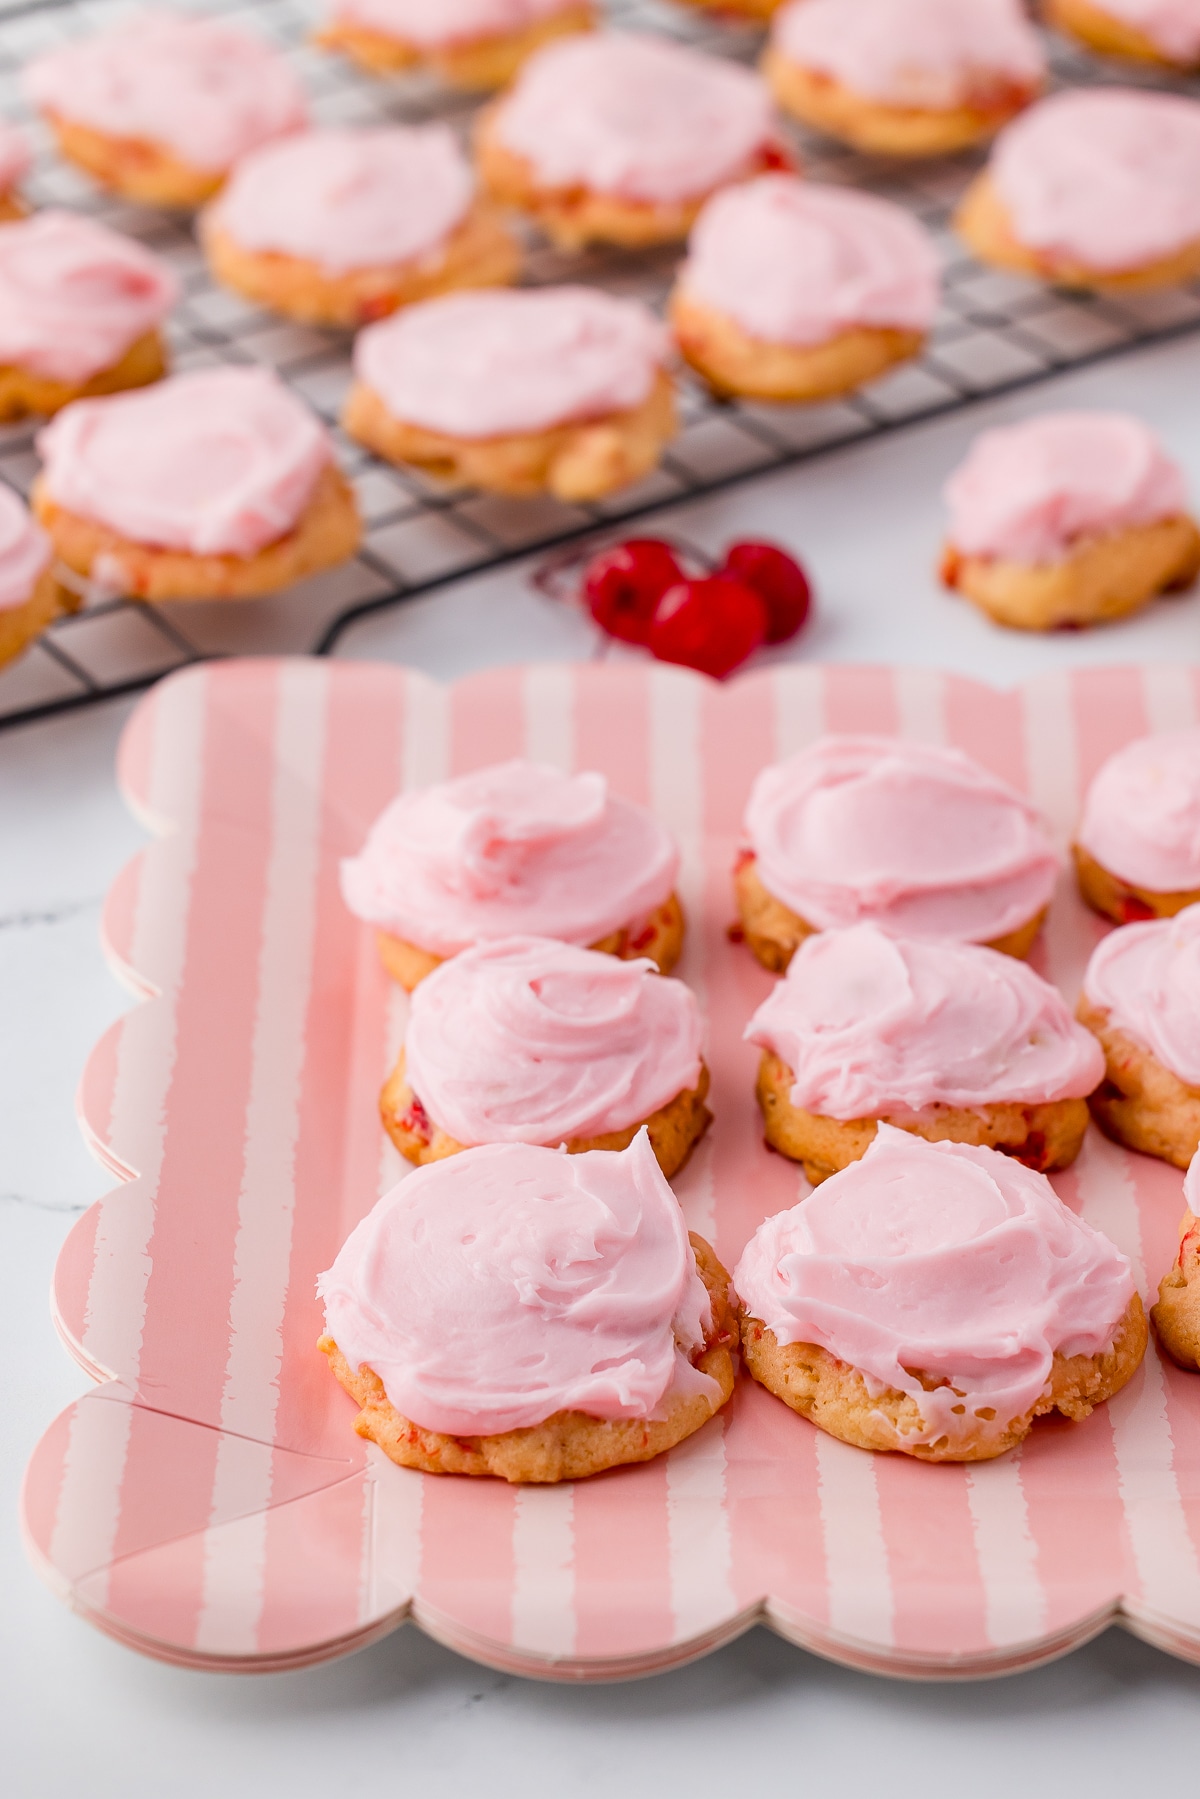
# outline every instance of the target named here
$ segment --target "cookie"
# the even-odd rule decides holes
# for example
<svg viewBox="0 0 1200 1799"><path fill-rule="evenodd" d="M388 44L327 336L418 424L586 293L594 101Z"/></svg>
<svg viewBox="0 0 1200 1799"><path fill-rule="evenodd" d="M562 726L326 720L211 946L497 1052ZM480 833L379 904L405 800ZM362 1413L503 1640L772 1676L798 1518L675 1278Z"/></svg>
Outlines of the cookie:
<svg viewBox="0 0 1200 1799"><path fill-rule="evenodd" d="M1179 1366L1190 1371L1200 1370L1200 1219L1191 1208L1195 1195L1195 1183L1190 1179L1184 1183L1189 1205L1180 1226L1180 1243L1176 1261L1160 1281L1158 1302L1151 1308L1151 1317L1158 1342Z"/></svg>
<svg viewBox="0 0 1200 1799"><path fill-rule="evenodd" d="M1200 730L1190 729L1137 739L1107 759L1089 785L1073 850L1080 893L1092 908L1119 924L1171 917L1200 901Z"/></svg>
<svg viewBox="0 0 1200 1799"><path fill-rule="evenodd" d="M1192 0L1177 0L1164 4L1159 0L1076 0L1045 0L1043 14L1046 22L1100 54L1169 69L1191 71L1200 66L1200 10Z"/></svg>
<svg viewBox="0 0 1200 1799"><path fill-rule="evenodd" d="M10 488L0 485L0 667L12 661L56 618L78 609L80 598L58 582L51 565L52 552L49 537L31 517L20 497Z"/></svg>
<svg viewBox="0 0 1200 1799"><path fill-rule="evenodd" d="M336 0L329 17L315 35L316 42L326 49L344 54L369 73L378 75L429 70L454 88L483 91L505 87L531 55L555 38L592 29L596 15L589 0L440 0L436 8L424 0Z"/></svg>

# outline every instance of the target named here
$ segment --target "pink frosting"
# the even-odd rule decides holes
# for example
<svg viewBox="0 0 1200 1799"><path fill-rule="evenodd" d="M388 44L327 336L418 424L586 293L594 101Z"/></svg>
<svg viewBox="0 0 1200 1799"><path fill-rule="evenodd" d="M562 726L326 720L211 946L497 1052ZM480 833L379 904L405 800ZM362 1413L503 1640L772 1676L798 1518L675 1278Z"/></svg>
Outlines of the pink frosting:
<svg viewBox="0 0 1200 1799"><path fill-rule="evenodd" d="M1061 561L1082 541L1187 513L1187 491L1181 469L1166 455L1154 434L1139 420L1126 414L1082 412L1050 414L981 433L945 488L951 544L964 553L1035 565Z"/></svg>
<svg viewBox="0 0 1200 1799"><path fill-rule="evenodd" d="M912 1396L920 1409L921 1427L906 1438L912 1445L994 1438L1031 1409L1045 1390L1055 1353L1097 1355L1110 1347L1135 1291L1130 1264L1111 1242L1063 1205L1046 1177L993 1150L948 1142L930 1143L883 1124L863 1158L830 1178L795 1208L767 1219L745 1250L733 1278L742 1301L783 1343L812 1342L863 1373L872 1395L890 1387ZM913 1370L947 1383L926 1392Z"/></svg>
<svg viewBox="0 0 1200 1799"><path fill-rule="evenodd" d="M302 85L283 56L260 38L220 19L153 10L130 15L108 30L44 54L26 66L23 85L30 100L46 112L113 137L138 139L164 146L195 170L223 172L249 150L306 124L307 108Z"/></svg>
<svg viewBox="0 0 1200 1799"><path fill-rule="evenodd" d="M195 553L250 556L293 529L331 455L328 437L317 418L266 369L226 367L179 375L144 389L70 403L37 437L46 491L59 506L105 525L135 542Z"/></svg>
<svg viewBox="0 0 1200 1799"><path fill-rule="evenodd" d="M364 130L329 129L294 135L264 147L241 161L210 211L214 221L244 248L308 259L332 273L436 257L471 206L475 182L454 134L443 124L422 127L402 126Z"/></svg>
<svg viewBox="0 0 1200 1799"><path fill-rule="evenodd" d="M400 794L376 821L359 856L342 862L342 892L349 909L359 917L441 956L453 955L476 941L535 934L585 946L643 921L672 893L679 855L666 831L648 811L609 793L605 778L597 772L567 775L545 765L515 759L421 790Z"/></svg>
<svg viewBox="0 0 1200 1799"><path fill-rule="evenodd" d="M1200 237L1200 102L1173 95L1115 88L1068 89L1038 103L1002 131L991 157L990 172L1018 240L1032 250L1076 259L1087 268L1102 272L1134 269L1172 255Z"/></svg>
<svg viewBox="0 0 1200 1799"><path fill-rule="evenodd" d="M349 21L396 40L428 51L520 33L578 4L580 0L436 0L436 5L427 0L335 0L332 16L339 21Z"/></svg>
<svg viewBox="0 0 1200 1799"><path fill-rule="evenodd" d="M443 964L415 989L405 1044L407 1079L432 1119L461 1143L529 1142L546 1145L618 1131L645 1119L700 1079L701 1024L695 997L682 982L659 976L652 961L627 961L539 937L515 937L477 945Z"/></svg>
<svg viewBox="0 0 1200 1799"><path fill-rule="evenodd" d="M1200 905L1192 905L1172 918L1127 925L1107 935L1094 951L1085 973L1084 992L1091 1005L1108 1010L1110 1025L1131 1035L1186 1086L1200 1088Z"/></svg>
<svg viewBox="0 0 1200 1799"><path fill-rule="evenodd" d="M870 920L890 934L988 942L1022 925L1050 901L1059 862L1037 813L1024 798L959 751L893 737L826 736L785 762L763 769L754 783L743 821L765 888L818 930Z"/></svg>
<svg viewBox="0 0 1200 1799"><path fill-rule="evenodd" d="M51 544L48 535L32 517L21 498L9 487L0 484L0 611L18 608L30 599L36 581L50 562Z"/></svg>
<svg viewBox="0 0 1200 1799"><path fill-rule="evenodd" d="M813 185L786 174L769 174L721 191L707 202L694 227L680 281L684 292L734 318L751 336L771 343L818 344L853 327L868 326L924 331L932 324L939 297L939 260L931 237L910 214L885 200L853 190Z"/></svg>
<svg viewBox="0 0 1200 1799"><path fill-rule="evenodd" d="M711 1312L678 1205L643 1130L626 1151L576 1155L520 1144L488 1145L421 1168L383 1197L347 1240L330 1271L319 1277L328 1330L352 1367L370 1366L400 1413L424 1428L458 1434L488 1434L535 1426L561 1410L577 1410L605 1420L656 1417L671 1391L716 1393L715 1384L688 1360L702 1347Z"/></svg>
<svg viewBox="0 0 1200 1799"><path fill-rule="evenodd" d="M7 194L27 173L32 161L32 155L29 143L24 133L15 126L0 121L0 194Z"/></svg>
<svg viewBox="0 0 1200 1799"><path fill-rule="evenodd" d="M17 222L0 224L0 365L19 367L58 381L82 382L117 363L135 341L160 325L181 294L180 284L169 267L138 244L79 214L47 209Z"/></svg>
<svg viewBox="0 0 1200 1799"><path fill-rule="evenodd" d="M1106 760L1089 787L1077 840L1102 866L1126 882L1152 892L1173 893L1200 890L1200 728L1137 739Z"/></svg>
<svg viewBox="0 0 1200 1799"><path fill-rule="evenodd" d="M498 141L530 162L540 183L549 188L583 188L636 201L668 204L690 200L745 172L773 137L773 108L764 82L746 69L655 36L608 33L573 36L548 45L529 60L493 117Z"/></svg>
<svg viewBox="0 0 1200 1799"><path fill-rule="evenodd" d="M1074 1020L1061 994L1021 961L977 945L888 937L871 923L811 936L800 945L785 976L754 1015L744 1034L747 1040L775 1054L793 1071L792 1103L811 1112L843 1120L920 1112L933 1104L973 1109L999 1102L1038 1104L1088 1095L1104 1076L1105 1060L1093 1035Z"/></svg>
<svg viewBox="0 0 1200 1799"><path fill-rule="evenodd" d="M846 87L888 105L936 110L951 109L1005 87L1036 89L1045 77L1045 58L1038 38L1018 0L795 0L774 17L772 37L776 50L791 63L822 73Z"/></svg>
<svg viewBox="0 0 1200 1799"><path fill-rule="evenodd" d="M394 416L434 431L473 440L541 431L569 421L601 417L637 407L646 399L668 354L666 329L642 303L581 287L457 292L412 306L360 332L353 349L355 372Z"/></svg>
<svg viewBox="0 0 1200 1799"><path fill-rule="evenodd" d="M1181 63L1191 63L1200 59L1200 0L1092 0L1100 11L1137 29L1168 59Z"/></svg>

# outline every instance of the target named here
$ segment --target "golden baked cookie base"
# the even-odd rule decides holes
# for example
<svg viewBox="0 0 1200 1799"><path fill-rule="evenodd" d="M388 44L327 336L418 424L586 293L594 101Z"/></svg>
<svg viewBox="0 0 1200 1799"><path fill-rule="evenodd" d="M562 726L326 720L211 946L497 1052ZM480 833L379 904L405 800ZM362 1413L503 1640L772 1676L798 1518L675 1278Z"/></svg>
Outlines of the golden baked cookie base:
<svg viewBox="0 0 1200 1799"><path fill-rule="evenodd" d="M1200 1143L1200 1092L1184 1084L1135 1038L1109 1023L1109 1010L1094 1006L1084 993L1078 1002L1077 1017L1097 1037L1106 1057L1107 1077L1089 1098L1092 1114L1106 1134L1131 1148L1158 1157L1186 1170Z"/></svg>
<svg viewBox="0 0 1200 1799"><path fill-rule="evenodd" d="M28 599L19 606L0 609L0 666L12 662L54 619L79 610L81 598L61 585L54 576L50 567L40 574Z"/></svg>
<svg viewBox="0 0 1200 1799"><path fill-rule="evenodd" d="M158 144L143 139L114 137L53 113L45 115L62 157L81 168L103 187L143 204L189 210L202 205L216 193L225 180L227 171L200 170L186 163Z"/></svg>
<svg viewBox="0 0 1200 1799"><path fill-rule="evenodd" d="M1069 257L1038 251L1023 244L1016 236L1007 211L987 170L973 180L955 214L954 225L966 244L983 262L1069 288L1116 292L1146 290L1187 283L1200 273L1200 237L1170 256L1124 271L1096 270Z"/></svg>
<svg viewBox="0 0 1200 1799"><path fill-rule="evenodd" d="M758 873L756 857L749 855L735 868L734 885L740 920L740 930L745 942L760 963L775 974L785 972L797 948L815 929L767 891ZM1049 908L1043 907L1037 914L1011 932L988 942L984 946L1019 959L1028 957Z"/></svg>
<svg viewBox="0 0 1200 1799"><path fill-rule="evenodd" d="M1090 1117L1087 1102L1080 1097L1032 1105L1012 1100L969 1109L934 1103L919 1114L885 1114L845 1121L807 1111L792 1103L793 1072L777 1055L762 1053L755 1092L763 1115L765 1139L769 1145L801 1165L813 1186L863 1157L882 1121L931 1142L950 1141L995 1149L1038 1171L1047 1172L1067 1167L1079 1153Z"/></svg>
<svg viewBox="0 0 1200 1799"><path fill-rule="evenodd" d="M1043 16L1046 22L1099 53L1169 69L1190 69L1196 66L1195 62L1175 61L1148 36L1128 21L1120 19L1100 7L1089 4L1087 0L1043 0Z"/></svg>
<svg viewBox="0 0 1200 1799"><path fill-rule="evenodd" d="M785 4L787 0L680 0L681 4L688 5L703 13L713 13L731 19L768 20Z"/></svg>
<svg viewBox="0 0 1200 1799"><path fill-rule="evenodd" d="M474 440L447 435L395 418L377 393L360 381L353 384L340 420L346 432L387 461L417 466L440 478L515 497L549 492L564 502L596 499L641 478L657 466L663 448L677 430L674 388L669 376L660 371L646 400L633 410L564 424L539 432Z"/></svg>
<svg viewBox="0 0 1200 1799"><path fill-rule="evenodd" d="M51 415L77 399L104 395L152 384L166 374L168 363L166 347L159 333L152 330L136 340L116 363L82 382L71 383L53 379L18 366L0 366L0 422L6 422L32 415Z"/></svg>
<svg viewBox="0 0 1200 1799"><path fill-rule="evenodd" d="M30 209L15 190L11 189L0 194L0 223L19 221L29 216Z"/></svg>
<svg viewBox="0 0 1200 1799"><path fill-rule="evenodd" d="M1120 924L1172 917L1191 905L1200 903L1200 890L1169 892L1152 890L1133 886L1107 870L1081 845L1075 843L1072 847L1079 887L1083 898L1094 910Z"/></svg>
<svg viewBox="0 0 1200 1799"><path fill-rule="evenodd" d="M310 260L281 253L245 249L209 215L201 220L200 235L211 272L217 281L261 306L311 325L354 328L386 316L399 308L450 291L507 285L517 278L521 250L494 209L479 203L447 239L439 254L396 265L365 267L334 275Z"/></svg>
<svg viewBox="0 0 1200 1799"><path fill-rule="evenodd" d="M863 1373L818 1346L804 1343L781 1345L773 1332L753 1316L742 1314L742 1359L754 1379L819 1428L850 1445L877 1451L898 1451L927 1462L970 1462L994 1459L1027 1437L1035 1418L1056 1410L1077 1422L1122 1388L1141 1364L1149 1334L1140 1296L1135 1293L1109 1349L1098 1356L1054 1354L1048 1390L1027 1413L1008 1422L1002 1433L993 1434L986 1428L995 1418L981 1418L979 1434L955 1445L942 1436L928 1444L912 1442L912 1435L924 1428L918 1404L911 1394L888 1388L872 1398ZM928 1390L944 1384L918 1375Z"/></svg>
<svg viewBox="0 0 1200 1799"><path fill-rule="evenodd" d="M999 624L1016 629L1044 631L1068 625L1089 625L1111 621L1140 609L1158 594L1190 587L1200 569L1200 532L1190 517L1181 516L1082 541L1061 562L1033 565L963 554L949 545L944 550L940 572L944 584L963 594Z"/></svg>
<svg viewBox="0 0 1200 1799"><path fill-rule="evenodd" d="M649 1140L665 1178L670 1179L679 1172L711 1122L712 1115L704 1102L711 1082L708 1069L703 1063L696 1088L682 1090L661 1108L624 1129L589 1138L578 1137L566 1140L567 1152L575 1154L598 1150L620 1151L627 1148L643 1127L647 1128ZM381 1093L379 1105L382 1123L393 1144L408 1160L420 1166L457 1154L469 1147L453 1138L427 1115L407 1079L405 1054L403 1050ZM557 1142L544 1146L558 1148Z"/></svg>
<svg viewBox="0 0 1200 1799"><path fill-rule="evenodd" d="M669 305L669 316L682 356L720 393L781 402L813 402L835 397L857 389L890 368L919 354L925 340L922 333L894 329L862 326L843 331L823 343L806 346L772 343L752 337L735 319L676 288Z"/></svg>
<svg viewBox="0 0 1200 1799"><path fill-rule="evenodd" d="M669 1400L663 1420L601 1420L577 1411L558 1412L538 1426L476 1437L457 1437L421 1428L400 1414L387 1398L382 1382L367 1365L353 1371L331 1337L323 1335L318 1344L336 1378L362 1409L353 1423L357 1434L373 1441L395 1463L431 1473L498 1477L514 1483L548 1483L585 1478L612 1467L651 1460L694 1433L728 1401L733 1389L739 1328L728 1297L729 1276L708 1244L695 1233L689 1235L699 1272L710 1295L713 1320L704 1351L694 1364L717 1383L719 1395L715 1400L699 1394Z"/></svg>
<svg viewBox="0 0 1200 1799"><path fill-rule="evenodd" d="M597 21L592 6L580 3L521 30L433 51L346 20L332 21L314 34L314 41L324 49L344 54L370 74L385 75L423 67L433 70L447 85L470 91L486 91L506 86L529 56L554 38L592 29Z"/></svg>
<svg viewBox="0 0 1200 1799"><path fill-rule="evenodd" d="M831 77L791 62L775 47L768 47L762 58L762 72L780 105L803 123L840 140L865 153L901 157L931 157L947 154L989 138L1036 97L1036 90L1007 88L991 102L940 109L895 107L856 92Z"/></svg>
<svg viewBox="0 0 1200 1799"><path fill-rule="evenodd" d="M200 555L138 543L95 521L60 508L45 491L44 478L37 479L31 496L34 513L50 534L59 559L82 578L103 578L105 585L118 586L126 598L155 601L198 599L234 600L270 593L346 560L357 549L362 530L353 489L339 470L330 465L321 473L312 496L293 531L251 556Z"/></svg>
<svg viewBox="0 0 1200 1799"><path fill-rule="evenodd" d="M647 958L655 963L661 974L669 974L681 955L685 925L681 904L676 894L672 893L636 932L628 928L611 934L588 947L625 959ZM409 992L446 959L387 932L379 931L376 936L380 955L388 974Z"/></svg>
<svg viewBox="0 0 1200 1799"><path fill-rule="evenodd" d="M1188 1209L1180 1225L1180 1245L1176 1262L1160 1282L1158 1302L1151 1309L1151 1317L1159 1342L1178 1365L1189 1370L1200 1371L1200 1220Z"/></svg>

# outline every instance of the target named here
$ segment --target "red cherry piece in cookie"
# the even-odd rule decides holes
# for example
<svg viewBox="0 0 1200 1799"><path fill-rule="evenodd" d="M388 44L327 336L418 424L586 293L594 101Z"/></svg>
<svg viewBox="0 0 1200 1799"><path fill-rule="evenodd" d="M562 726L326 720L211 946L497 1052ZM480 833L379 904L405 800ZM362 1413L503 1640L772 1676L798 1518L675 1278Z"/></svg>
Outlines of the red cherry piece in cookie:
<svg viewBox="0 0 1200 1799"><path fill-rule="evenodd" d="M630 539L600 553L588 563L584 576L583 595L594 619L608 634L631 643L646 645L655 607L665 592L685 578L670 544L657 539Z"/></svg>
<svg viewBox="0 0 1200 1799"><path fill-rule="evenodd" d="M804 570L794 558L773 544L754 541L742 541L729 546L720 572L753 588L761 596L767 611L767 643L784 642L797 633L807 619L811 606L811 587Z"/></svg>
<svg viewBox="0 0 1200 1799"><path fill-rule="evenodd" d="M647 644L657 659L692 667L720 679L730 673L766 640L767 610L758 592L744 583L723 575L681 581L664 594L654 613Z"/></svg>

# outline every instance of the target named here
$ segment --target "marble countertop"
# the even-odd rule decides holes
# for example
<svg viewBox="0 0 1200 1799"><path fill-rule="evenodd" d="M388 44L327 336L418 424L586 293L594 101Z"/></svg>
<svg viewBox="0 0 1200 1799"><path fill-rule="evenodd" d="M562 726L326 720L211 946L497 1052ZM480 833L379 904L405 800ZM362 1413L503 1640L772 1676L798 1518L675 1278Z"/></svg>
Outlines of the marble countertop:
<svg viewBox="0 0 1200 1799"><path fill-rule="evenodd" d="M469 1664L410 1629L338 1664L299 1673L248 1678L191 1673L144 1660L75 1620L41 1585L25 1560L14 1524L21 1469L48 1420L83 1388L84 1378L56 1340L45 1300L56 1250L73 1217L111 1184L85 1151L73 1117L73 1090L90 1045L127 1003L96 946L103 892L143 836L114 790L112 754L129 705L115 702L0 736L0 1259L9 1279L8 1398L0 1413L3 1528L0 1532L0 1784L21 1799L295 1795L481 1789L500 1796L554 1788L564 1798L621 1787L631 1798L735 1783L741 1790L948 1792L1117 1795L1157 1767L1166 1775L1193 1762L1200 1672L1114 1631L1049 1668L976 1685L898 1684L832 1667L759 1630L692 1667L635 1684L569 1689L499 1675ZM1130 406L1160 430L1200 494L1200 338L1069 375L1045 386L665 513L654 524L714 549L734 535L767 534L798 546L817 579L819 618L788 654L831 660L935 664L1003 684L1051 667L1087 663L1194 659L1200 651L1200 593L1159 603L1140 618L1101 632L1030 638L999 632L935 584L940 484L980 425L1055 405ZM592 657L600 647L582 615L535 592L520 565L364 621L343 639L342 654L410 662L445 679L496 662Z"/></svg>

